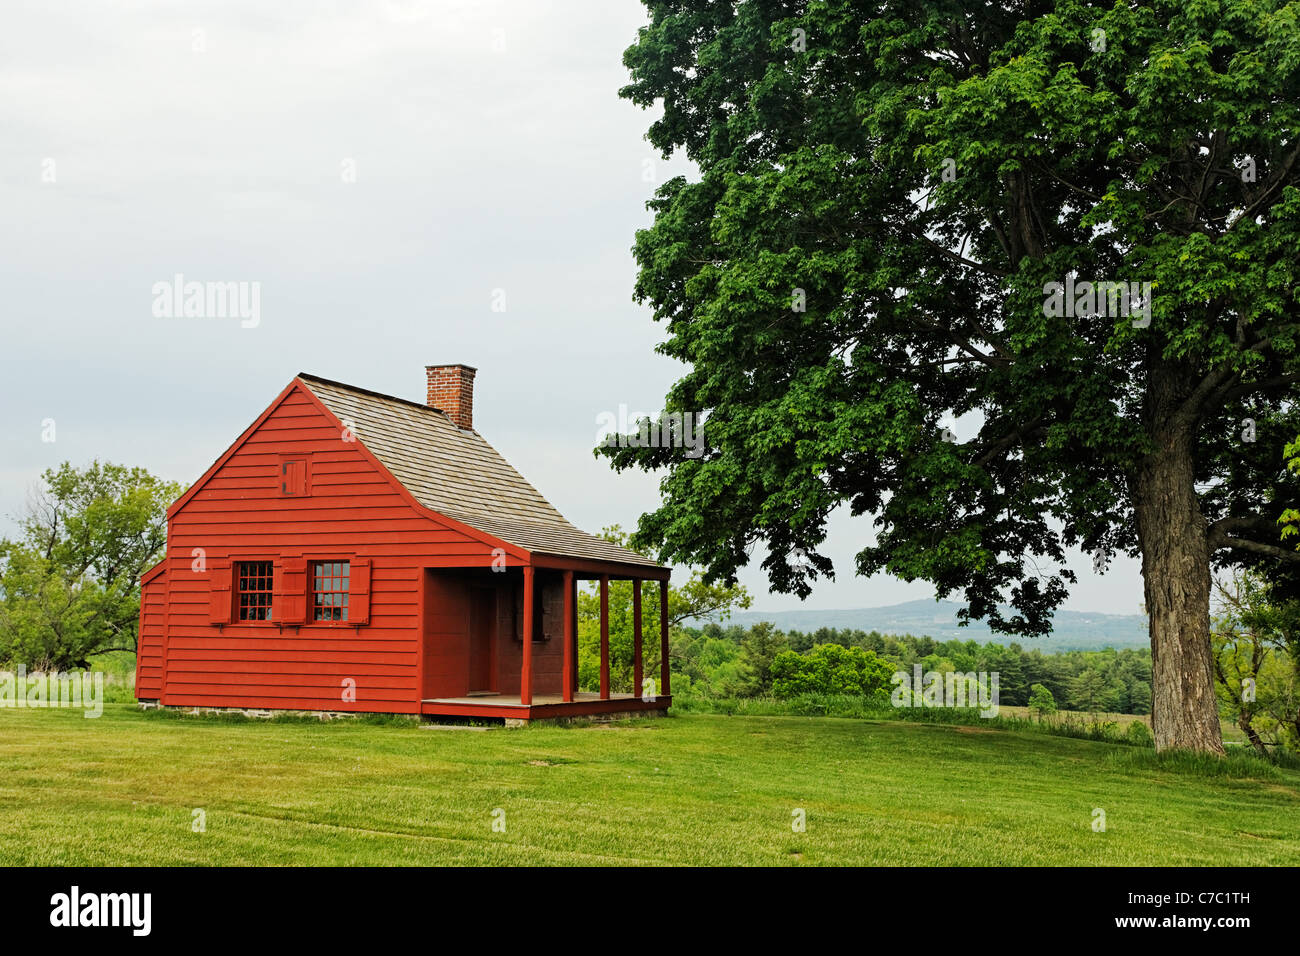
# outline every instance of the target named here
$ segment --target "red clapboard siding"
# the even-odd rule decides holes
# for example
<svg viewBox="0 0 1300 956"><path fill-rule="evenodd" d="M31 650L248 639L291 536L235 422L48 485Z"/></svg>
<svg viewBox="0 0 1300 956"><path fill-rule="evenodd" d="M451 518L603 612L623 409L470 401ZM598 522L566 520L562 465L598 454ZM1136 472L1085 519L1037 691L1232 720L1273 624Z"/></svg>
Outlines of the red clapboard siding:
<svg viewBox="0 0 1300 956"><path fill-rule="evenodd" d="M278 696L263 692L257 692L255 697L262 703L255 705L248 703L248 694L243 693L228 695L207 692L203 689L187 688L185 707L232 707L243 708L347 712L404 713L405 702L402 698L385 699L372 695L368 699L366 707L355 703L340 702L339 697L332 694L328 697Z"/></svg>
<svg viewBox="0 0 1300 956"><path fill-rule="evenodd" d="M451 684L466 681L466 633L456 617L461 600L453 589L435 596L423 629L420 621L421 591L432 577L421 569L442 560L490 559L492 547L425 512L366 455L359 443L346 441L340 425L295 383L233 451L170 514L167 571L146 584L142 600L138 697L160 697L168 705L419 713L421 697L464 694ZM282 623L286 587L294 588L293 568L317 560L353 561L354 598L361 611L361 564L369 561L368 613L363 622L312 622L309 596L305 624ZM273 561L277 572L272 621L213 623L212 589L237 583L237 561ZM306 456L310 481L306 496L284 496L281 466L286 456ZM348 700L344 681L355 682L355 700ZM422 646L422 629L436 639Z"/></svg>
<svg viewBox="0 0 1300 956"><path fill-rule="evenodd" d="M161 696L164 654L163 649L166 615L166 574L164 570L146 580L142 587L139 631L137 649L136 679L137 697L143 699L157 699Z"/></svg>

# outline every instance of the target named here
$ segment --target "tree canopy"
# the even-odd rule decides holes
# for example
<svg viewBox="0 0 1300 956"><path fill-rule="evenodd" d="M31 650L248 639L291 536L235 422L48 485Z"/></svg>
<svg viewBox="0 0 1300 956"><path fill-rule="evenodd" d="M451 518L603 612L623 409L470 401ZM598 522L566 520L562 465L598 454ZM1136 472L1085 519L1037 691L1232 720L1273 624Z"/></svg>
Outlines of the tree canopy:
<svg viewBox="0 0 1300 956"><path fill-rule="evenodd" d="M0 658L36 669L64 670L87 666L90 656L109 650L135 651L138 634L139 576L163 556L166 540L166 508L183 490L183 486L157 478L145 470L96 461L81 470L67 463L44 472L41 486L32 496L16 540L0 540Z"/></svg>
<svg viewBox="0 0 1300 956"><path fill-rule="evenodd" d="M668 328L660 350L686 365L666 399L666 411L705 413L705 454L694 459L671 447L604 446L615 467L665 468L662 506L642 518L635 540L728 581L759 547L773 589L807 596L815 580L836 571L820 549L833 509L874 517L875 539L857 552L856 572L932 581L941 596L960 591L968 614L1007 634L1044 634L1074 581L1068 551L1141 556L1155 663L1153 702L1156 744L1221 751L1212 684L1208 625L1211 566L1294 562L1296 553L1280 542L1276 518L1298 490L1278 451L1296 433L1297 331L1300 327L1300 7L1275 0L1170 0L1104 5L1064 0L1019 3L646 0L651 20L625 55L632 81L621 94L642 106L663 105L647 137L665 156L682 150L700 172L662 184L650 203L655 223L636 235L637 295Z"/></svg>

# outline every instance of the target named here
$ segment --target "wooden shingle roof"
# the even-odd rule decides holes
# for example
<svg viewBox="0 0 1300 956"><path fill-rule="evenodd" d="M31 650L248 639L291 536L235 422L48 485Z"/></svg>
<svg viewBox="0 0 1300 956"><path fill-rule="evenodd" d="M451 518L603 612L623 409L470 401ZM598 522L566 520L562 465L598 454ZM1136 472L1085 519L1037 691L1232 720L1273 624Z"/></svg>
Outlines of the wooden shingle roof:
<svg viewBox="0 0 1300 956"><path fill-rule="evenodd" d="M422 505L527 551L554 556L656 568L662 567L644 556L587 533L572 525L516 470L475 431L458 428L445 413L424 405L301 373L297 377L340 421L352 428L359 440Z"/></svg>

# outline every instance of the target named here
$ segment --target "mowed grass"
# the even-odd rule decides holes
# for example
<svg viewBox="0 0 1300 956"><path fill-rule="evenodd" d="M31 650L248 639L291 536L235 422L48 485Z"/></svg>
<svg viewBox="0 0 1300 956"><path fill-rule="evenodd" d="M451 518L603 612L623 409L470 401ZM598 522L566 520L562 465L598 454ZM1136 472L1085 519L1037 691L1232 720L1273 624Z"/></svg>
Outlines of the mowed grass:
<svg viewBox="0 0 1300 956"><path fill-rule="evenodd" d="M355 722L231 721L141 713L126 704L108 705L99 720L57 710L0 710L0 865L597 864L920 865L1294 865L1300 862L1300 773L1261 766L1257 776L1210 776L1172 768L1138 748L1004 730L827 718L688 716L600 725L475 731ZM806 813L806 832L792 831L795 809ZM1092 829L1096 808L1105 810L1105 833ZM192 831L197 808L205 814L205 833Z"/></svg>

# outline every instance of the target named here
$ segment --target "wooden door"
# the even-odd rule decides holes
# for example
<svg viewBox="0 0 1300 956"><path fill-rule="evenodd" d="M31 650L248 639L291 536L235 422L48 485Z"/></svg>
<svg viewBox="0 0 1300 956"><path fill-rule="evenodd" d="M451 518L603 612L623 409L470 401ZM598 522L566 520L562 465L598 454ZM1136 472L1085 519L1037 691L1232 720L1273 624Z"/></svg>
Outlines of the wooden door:
<svg viewBox="0 0 1300 956"><path fill-rule="evenodd" d="M470 693L496 692L496 658L495 651L497 624L496 590L476 587L470 590L469 641L469 689Z"/></svg>
<svg viewBox="0 0 1300 956"><path fill-rule="evenodd" d="M470 604L465 586L458 577L440 571L425 571L425 586L423 634L424 672L423 699L465 696L467 692Z"/></svg>

